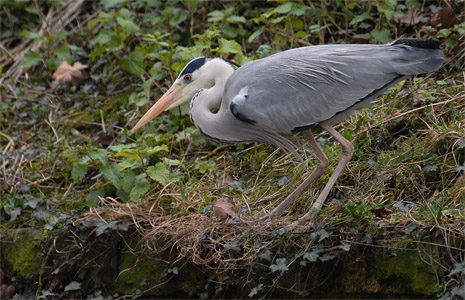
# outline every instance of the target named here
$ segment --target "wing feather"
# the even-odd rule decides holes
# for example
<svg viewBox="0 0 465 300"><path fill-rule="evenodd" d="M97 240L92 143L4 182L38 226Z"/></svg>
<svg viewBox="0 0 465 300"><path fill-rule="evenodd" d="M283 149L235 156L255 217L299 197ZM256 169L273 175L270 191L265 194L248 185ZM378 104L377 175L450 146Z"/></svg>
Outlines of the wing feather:
<svg viewBox="0 0 465 300"><path fill-rule="evenodd" d="M349 109L375 92L389 85L401 76L429 72L438 68L442 63L442 50L417 48L401 44L389 45L331 45L306 47L289 50L247 64L235 71L228 80L225 87L225 96L235 113L259 126L281 133L291 133L297 128L306 128L331 119L336 115ZM241 97L236 97L241 90ZM245 87L247 94L243 93Z"/></svg>

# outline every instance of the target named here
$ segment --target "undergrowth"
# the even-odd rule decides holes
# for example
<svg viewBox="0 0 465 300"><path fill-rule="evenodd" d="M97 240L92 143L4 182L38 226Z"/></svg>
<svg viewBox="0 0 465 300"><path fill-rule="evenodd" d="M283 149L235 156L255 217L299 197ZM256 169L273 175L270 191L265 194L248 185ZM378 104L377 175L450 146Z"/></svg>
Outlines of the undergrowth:
<svg viewBox="0 0 465 300"><path fill-rule="evenodd" d="M213 275L228 274L221 284L233 281L249 289L243 296L269 296L291 265L336 259L345 253L360 257L367 246L390 246L395 239L405 238L414 244L430 243L431 238L440 236L444 270L454 270L463 260L463 239L465 235L465 135L464 12L461 2L388 1L282 2L240 2L70 1L0 2L0 25L2 40L0 103L0 219L2 231L18 228L40 228L51 237L81 224L81 229L94 228L100 233L126 229L140 234L144 252L157 253L172 249L176 254L170 267L182 267L188 259ZM328 43L386 43L400 37L435 38L443 42L446 59L444 67L433 74L403 81L379 97L377 104L335 127L356 146L353 158L337 182L320 214L313 230L287 232L281 228L306 212L327 181L340 155L340 147L325 133L315 129L316 138L332 163L328 172L314 183L277 221L264 224L230 225L238 220L252 221L270 211L296 187L316 166L316 161L302 138L303 163L279 149L263 144L220 145L206 140L189 121L188 104L164 114L134 134L127 130L168 87L188 60L200 55L225 57L241 64L290 48ZM52 76L63 61L88 65L77 82L57 82ZM233 204L236 215L232 220L218 220L211 209L219 198ZM446 272L444 283L436 292L453 297L452 288L460 285L464 275L459 272ZM257 267L257 262L271 282L255 282L238 271Z"/></svg>

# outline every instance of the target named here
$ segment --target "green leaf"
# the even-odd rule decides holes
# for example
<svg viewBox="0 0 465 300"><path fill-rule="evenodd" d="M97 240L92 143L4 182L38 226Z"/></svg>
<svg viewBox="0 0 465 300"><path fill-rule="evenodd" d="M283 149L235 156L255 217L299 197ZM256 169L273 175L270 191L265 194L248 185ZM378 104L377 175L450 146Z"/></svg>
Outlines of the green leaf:
<svg viewBox="0 0 465 300"><path fill-rule="evenodd" d="M208 22L213 22L211 23L222 21L224 17L224 13L223 11L215 10L209 13L208 14Z"/></svg>
<svg viewBox="0 0 465 300"><path fill-rule="evenodd" d="M307 7L305 5L299 4L294 3L294 5L291 10L290 13L295 16L301 16L305 14Z"/></svg>
<svg viewBox="0 0 465 300"><path fill-rule="evenodd" d="M33 51L26 52L22 60L22 65L26 68L36 65L42 62L42 57L37 53Z"/></svg>
<svg viewBox="0 0 465 300"><path fill-rule="evenodd" d="M384 44L389 42L390 40L390 30L386 28L381 28L383 29L375 29L371 31L371 34L373 38L379 42Z"/></svg>
<svg viewBox="0 0 465 300"><path fill-rule="evenodd" d="M138 25L134 23L131 19L127 18L118 17L117 20L118 23L123 29L127 34L133 33L137 33L141 31Z"/></svg>
<svg viewBox="0 0 465 300"><path fill-rule="evenodd" d="M294 4L295 3L289 2L282 4L277 7L273 9L273 13L279 13L286 14L290 12Z"/></svg>
<svg viewBox="0 0 465 300"><path fill-rule="evenodd" d="M156 153L160 151L164 151L168 152L169 151L169 147L168 149L167 145L164 144L160 146L156 146L146 149L146 151L149 155L150 154Z"/></svg>
<svg viewBox="0 0 465 300"><path fill-rule="evenodd" d="M221 46L220 51L222 53L229 53L242 54L242 50L241 46L237 42L232 40L228 40L221 38L220 41Z"/></svg>
<svg viewBox="0 0 465 300"><path fill-rule="evenodd" d="M119 171L116 163L114 163L109 166L108 165L103 167L101 171L101 172L108 181L114 185L117 189L121 189L122 183L122 175Z"/></svg>
<svg viewBox="0 0 465 300"><path fill-rule="evenodd" d="M75 163L72 169L71 176L74 182L77 183L81 182L84 178L87 172L87 164Z"/></svg>
<svg viewBox="0 0 465 300"><path fill-rule="evenodd" d="M54 52L56 56L59 61L66 61L71 64L73 63L73 58L70 52L69 51L69 47L65 46L64 46L55 50L55 52Z"/></svg>
<svg viewBox="0 0 465 300"><path fill-rule="evenodd" d="M372 37L371 36L369 33L364 33L366 34L357 34L352 37L358 39L363 39L368 40Z"/></svg>
<svg viewBox="0 0 465 300"><path fill-rule="evenodd" d="M131 157L129 158L128 158L122 162L118 164L118 169L120 172L126 170L124 169L133 168L140 165L140 159L136 159Z"/></svg>
<svg viewBox="0 0 465 300"><path fill-rule="evenodd" d="M179 25L181 23L186 20L189 14L189 13L187 10L183 9L176 9L174 15L169 18L169 25L174 27L175 26Z"/></svg>
<svg viewBox="0 0 465 300"><path fill-rule="evenodd" d="M237 24L240 23L245 23L246 21L245 17L241 16L229 16L226 21L227 21L227 23Z"/></svg>
<svg viewBox="0 0 465 300"><path fill-rule="evenodd" d="M124 191L128 193L131 192L132 189L134 185L136 176L134 172L130 170L126 172L125 172L121 181L121 187Z"/></svg>
<svg viewBox="0 0 465 300"><path fill-rule="evenodd" d="M86 202L88 206L95 207L99 202L99 198L97 197L104 197L104 191L100 189L92 188L86 198Z"/></svg>
<svg viewBox="0 0 465 300"><path fill-rule="evenodd" d="M120 6L122 2L127 1L125 0L102 0L102 2L104 9L108 9L113 7Z"/></svg>
<svg viewBox="0 0 465 300"><path fill-rule="evenodd" d="M249 36L248 41L250 43L254 42L255 39L263 32L264 28L264 26L259 27L255 32L254 32Z"/></svg>
<svg viewBox="0 0 465 300"><path fill-rule="evenodd" d="M162 159L165 164L171 166L178 166L181 162L179 160L175 159L171 159L164 157Z"/></svg>
<svg viewBox="0 0 465 300"><path fill-rule="evenodd" d="M367 12L362 13L361 15L357 15L353 18L349 24L350 26L351 24L351 26L359 23L363 21L369 17L369 13Z"/></svg>
<svg viewBox="0 0 465 300"><path fill-rule="evenodd" d="M121 63L121 68L126 71L134 75L139 76L144 74L145 72L144 66L142 62L144 58L144 54L140 51L136 50L131 53L130 53L128 58L127 59L123 59Z"/></svg>
<svg viewBox="0 0 465 300"><path fill-rule="evenodd" d="M152 67L150 71L150 74L153 76L149 79L157 81L162 80L166 73L163 68L163 64L160 62L156 62ZM150 88L149 86L148 88Z"/></svg>
<svg viewBox="0 0 465 300"><path fill-rule="evenodd" d="M109 50L114 51L118 50L123 48L124 44L124 38L118 35L113 35L110 40L106 45Z"/></svg>
<svg viewBox="0 0 465 300"><path fill-rule="evenodd" d="M164 163L158 162L155 166L151 166L147 168L147 173L151 179L152 179L164 186L170 182L170 175L169 171Z"/></svg>
<svg viewBox="0 0 465 300"><path fill-rule="evenodd" d="M100 161L102 165L106 165L108 162L108 152L104 149L98 149L97 151L93 151L89 153L89 157L94 160L98 160Z"/></svg>
<svg viewBox="0 0 465 300"><path fill-rule="evenodd" d="M120 9L119 12L119 16L124 17L128 17L130 16L130 12L126 7L125 9L124 7Z"/></svg>
<svg viewBox="0 0 465 300"><path fill-rule="evenodd" d="M102 45L105 45L112 40L113 32L108 30L103 29L101 30L100 30L98 34L92 41L94 43Z"/></svg>
<svg viewBox="0 0 465 300"><path fill-rule="evenodd" d="M150 188L150 184L147 182L138 182L132 189L130 193L129 198L131 202L136 202L140 200L142 196L148 192Z"/></svg>

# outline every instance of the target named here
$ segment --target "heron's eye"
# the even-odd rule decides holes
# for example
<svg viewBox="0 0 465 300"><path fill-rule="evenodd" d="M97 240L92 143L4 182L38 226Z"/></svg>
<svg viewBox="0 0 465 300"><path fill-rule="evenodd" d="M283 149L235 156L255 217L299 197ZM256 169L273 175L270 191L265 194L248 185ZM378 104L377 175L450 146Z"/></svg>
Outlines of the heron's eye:
<svg viewBox="0 0 465 300"><path fill-rule="evenodd" d="M191 81L192 80L192 76L190 75L185 75L184 78L185 81Z"/></svg>

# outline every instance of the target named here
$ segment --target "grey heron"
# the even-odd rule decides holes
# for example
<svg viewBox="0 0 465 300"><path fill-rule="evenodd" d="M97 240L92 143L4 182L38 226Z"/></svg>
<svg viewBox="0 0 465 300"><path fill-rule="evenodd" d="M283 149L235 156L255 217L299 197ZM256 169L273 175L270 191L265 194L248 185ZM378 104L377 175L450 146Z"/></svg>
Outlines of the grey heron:
<svg viewBox="0 0 465 300"><path fill-rule="evenodd" d="M391 43L382 45L364 44L346 44L313 46L291 49L246 64L235 71L230 61L219 58L200 57L192 60L186 65L170 88L133 127L132 131L135 131L163 112L190 100L190 118L201 133L212 140L224 143L251 142L266 142L282 148L297 155L296 146L289 138L290 134L301 132L306 137L318 160L317 167L295 190L266 216L267 220L279 216L312 182L323 174L329 167L329 161L316 141L311 130L314 126L319 126L333 136L342 146L342 155L332 175L309 211L298 219L297 223L312 221L321 208L339 176L351 158L354 151L353 145L332 127L362 108L370 106L377 95L396 82L410 75L432 72L441 67L444 61L440 42L432 40L408 39L400 39Z"/></svg>

